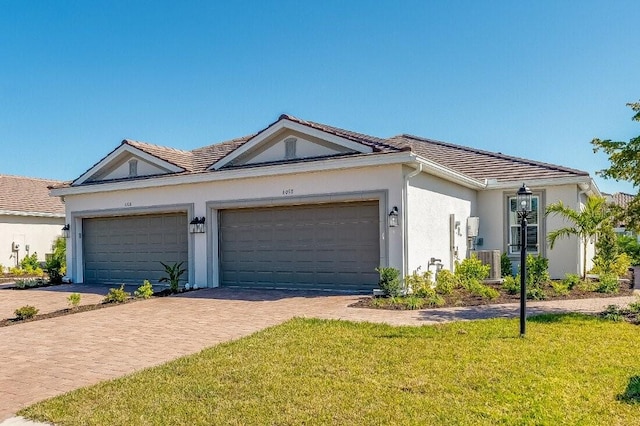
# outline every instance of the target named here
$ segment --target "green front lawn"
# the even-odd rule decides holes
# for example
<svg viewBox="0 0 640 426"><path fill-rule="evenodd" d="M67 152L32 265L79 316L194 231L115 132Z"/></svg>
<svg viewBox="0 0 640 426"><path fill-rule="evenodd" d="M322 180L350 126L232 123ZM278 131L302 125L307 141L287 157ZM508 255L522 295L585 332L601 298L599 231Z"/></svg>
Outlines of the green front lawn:
<svg viewBox="0 0 640 426"><path fill-rule="evenodd" d="M494 424L571 425L638 424L640 415L640 327L625 323L616 323L581 315L538 316L529 321L526 339L518 338L518 320L498 319L419 327L396 327L365 323L296 319L234 342L220 345L181 359L119 379L69 393L24 409L19 414L34 419L69 425L184 425L347 424L456 424L471 425Z"/></svg>

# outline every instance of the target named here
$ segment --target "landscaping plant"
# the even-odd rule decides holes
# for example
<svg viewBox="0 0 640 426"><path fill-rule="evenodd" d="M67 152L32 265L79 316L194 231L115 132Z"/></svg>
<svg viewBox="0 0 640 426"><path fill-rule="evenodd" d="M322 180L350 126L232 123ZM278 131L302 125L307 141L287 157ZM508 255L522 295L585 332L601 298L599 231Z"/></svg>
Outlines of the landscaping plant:
<svg viewBox="0 0 640 426"><path fill-rule="evenodd" d="M503 278L509 276L513 277L513 269L512 262L507 253L503 252L501 255L501 275Z"/></svg>
<svg viewBox="0 0 640 426"><path fill-rule="evenodd" d="M461 286L468 290L472 294L485 298L493 299L498 297L499 295L498 291L481 283L490 275L490 266L482 263L474 253L470 257L465 259L460 262L456 262L456 266L454 275L458 280Z"/></svg>
<svg viewBox="0 0 640 426"><path fill-rule="evenodd" d="M124 290L124 284L121 284L120 289L114 288L110 288L108 293L105 297L103 301L105 303L122 303L126 301L130 297L130 293Z"/></svg>
<svg viewBox="0 0 640 426"><path fill-rule="evenodd" d="M144 280L142 285L135 290L133 295L137 298L148 299L152 297L153 295L153 289L152 285L148 280Z"/></svg>
<svg viewBox="0 0 640 426"><path fill-rule="evenodd" d="M380 276L378 285L383 292L386 297L396 297L402 295L402 284L400 280L400 272L398 269L391 267L380 267L376 269Z"/></svg>
<svg viewBox="0 0 640 426"><path fill-rule="evenodd" d="M187 270L182 268L183 262L175 263L172 265L168 265L162 262L160 262L165 269L167 276L160 279L159 282L169 282L170 289L173 293L177 293L179 288L179 282L181 275Z"/></svg>
<svg viewBox="0 0 640 426"><path fill-rule="evenodd" d="M52 255L46 260L45 266L49 279L52 284L59 284L62 282L62 278L66 272L66 239L62 237L58 237L54 242Z"/></svg>
<svg viewBox="0 0 640 426"><path fill-rule="evenodd" d="M38 309L33 306L27 305L24 306L19 308L14 311L15 315L18 320L22 320L29 319L35 316L39 311Z"/></svg>
<svg viewBox="0 0 640 426"><path fill-rule="evenodd" d="M71 308L75 308L78 307L81 301L81 294L77 293L73 293L69 295L67 299L68 303Z"/></svg>

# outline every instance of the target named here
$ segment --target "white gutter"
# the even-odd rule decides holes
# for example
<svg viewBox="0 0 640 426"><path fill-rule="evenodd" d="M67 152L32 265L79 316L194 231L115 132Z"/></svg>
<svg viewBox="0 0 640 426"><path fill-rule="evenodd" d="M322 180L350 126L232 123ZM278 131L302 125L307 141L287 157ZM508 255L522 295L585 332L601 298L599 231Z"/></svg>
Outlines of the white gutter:
<svg viewBox="0 0 640 426"><path fill-rule="evenodd" d="M491 180L487 181L486 189L516 189L520 187L522 183L526 183L528 187L554 186L574 184L575 185L591 185L592 180L590 176L582 176L578 177L537 179L521 179L510 181L502 181L498 182Z"/></svg>
<svg viewBox="0 0 640 426"><path fill-rule="evenodd" d="M423 171L427 172L433 175L461 185L471 189L485 189L487 185L485 180L481 181L467 176L463 174L454 171L430 160L417 156L416 155L415 161L424 166Z"/></svg>
<svg viewBox="0 0 640 426"><path fill-rule="evenodd" d="M402 190L402 216L403 216L401 233L402 231L403 249L403 277L409 275L408 266L408 246L409 248L408 239L408 194L409 180L422 172L424 166L422 162L417 162L415 165L416 170L404 176L404 182Z"/></svg>
<svg viewBox="0 0 640 426"><path fill-rule="evenodd" d="M32 217L36 217L59 218L65 218L65 213L55 213L33 212L18 211L4 210L0 210L0 216L13 216Z"/></svg>

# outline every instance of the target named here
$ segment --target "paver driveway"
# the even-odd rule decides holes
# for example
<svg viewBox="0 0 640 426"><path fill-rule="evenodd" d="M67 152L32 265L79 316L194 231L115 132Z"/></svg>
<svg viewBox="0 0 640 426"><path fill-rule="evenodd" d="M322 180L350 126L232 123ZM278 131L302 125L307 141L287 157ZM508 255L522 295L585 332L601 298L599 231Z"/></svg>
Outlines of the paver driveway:
<svg viewBox="0 0 640 426"><path fill-rule="evenodd" d="M454 320L518 315L518 304L485 307L408 311L390 311L347 308L359 296L331 295L316 293L214 289L207 289L178 296L137 302L114 307L0 328L0 344L2 360L0 364L0 422L28 404L84 386L124 375L143 368L159 364L221 342L241 337L296 316L342 319L415 325ZM627 304L633 297L583 301L565 301L552 304L530 304L530 314L545 311L594 311L612 303ZM3 292L0 297L7 297Z"/></svg>

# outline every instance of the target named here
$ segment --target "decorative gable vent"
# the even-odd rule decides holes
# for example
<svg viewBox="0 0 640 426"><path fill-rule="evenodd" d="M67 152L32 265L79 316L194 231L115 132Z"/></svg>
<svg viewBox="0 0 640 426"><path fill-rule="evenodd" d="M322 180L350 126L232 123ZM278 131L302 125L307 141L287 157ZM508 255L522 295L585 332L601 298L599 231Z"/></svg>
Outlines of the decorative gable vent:
<svg viewBox="0 0 640 426"><path fill-rule="evenodd" d="M135 159L133 159L129 161L129 177L134 177L138 176L138 161Z"/></svg>
<svg viewBox="0 0 640 426"><path fill-rule="evenodd" d="M296 158L296 145L297 139L295 138L289 138L284 141L285 145L285 159L287 160Z"/></svg>

